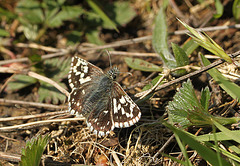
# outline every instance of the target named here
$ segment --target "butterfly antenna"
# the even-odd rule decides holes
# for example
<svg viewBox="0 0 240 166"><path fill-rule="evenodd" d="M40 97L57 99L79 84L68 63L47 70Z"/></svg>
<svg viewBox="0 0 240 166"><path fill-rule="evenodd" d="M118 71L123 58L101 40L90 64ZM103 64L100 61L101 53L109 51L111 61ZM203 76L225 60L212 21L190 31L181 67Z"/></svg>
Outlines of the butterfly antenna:
<svg viewBox="0 0 240 166"><path fill-rule="evenodd" d="M111 57L111 56L108 50L105 50L108 56L109 56L110 68L112 68Z"/></svg>

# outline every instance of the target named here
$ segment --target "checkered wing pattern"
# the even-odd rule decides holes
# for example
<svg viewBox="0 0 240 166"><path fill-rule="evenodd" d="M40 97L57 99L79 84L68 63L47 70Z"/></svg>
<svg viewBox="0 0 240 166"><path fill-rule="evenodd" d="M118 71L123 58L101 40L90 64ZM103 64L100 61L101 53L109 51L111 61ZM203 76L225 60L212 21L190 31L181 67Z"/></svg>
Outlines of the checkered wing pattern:
<svg viewBox="0 0 240 166"><path fill-rule="evenodd" d="M83 103L89 93L89 90L90 92L94 86L95 88L96 81L93 80L104 74L102 70L96 66L88 62L87 61L76 56L72 57L72 61L68 77L69 85L72 89L72 91L68 99L69 103L69 111L71 114L75 114L78 116L87 114L84 112L82 112Z"/></svg>
<svg viewBox="0 0 240 166"><path fill-rule="evenodd" d="M95 133L102 136L108 133L116 127L118 128L129 127L138 122L141 116L141 112L138 107L115 80L119 72L118 68L111 68L105 75L101 69L86 61L77 57L74 57L71 66L68 79L69 79L69 84L72 89L69 98L69 110L71 114L82 115L86 117L89 128Z"/></svg>
<svg viewBox="0 0 240 166"><path fill-rule="evenodd" d="M69 74L68 77L69 85L72 89L76 88L80 88L82 84L86 83L87 82L92 81L92 79L94 76L98 76L104 74L102 70L96 66L90 63L83 59L79 58L76 56L72 58L72 61Z"/></svg>
<svg viewBox="0 0 240 166"><path fill-rule="evenodd" d="M118 128L124 128L129 127L138 122L141 116L141 112L139 108L126 93L122 88L117 82L113 82L113 85L110 94L107 94L107 100L104 96L102 99L101 98L99 103L102 103L102 106L100 105L94 110L91 112L89 116L87 121L88 125L93 132L99 135L103 135L108 134L111 129L112 131L115 127Z"/></svg>
<svg viewBox="0 0 240 166"><path fill-rule="evenodd" d="M129 127L138 122L141 116L141 112L139 108L135 103L127 94L117 82L114 82L112 93L112 110L114 126L118 128L124 128Z"/></svg>

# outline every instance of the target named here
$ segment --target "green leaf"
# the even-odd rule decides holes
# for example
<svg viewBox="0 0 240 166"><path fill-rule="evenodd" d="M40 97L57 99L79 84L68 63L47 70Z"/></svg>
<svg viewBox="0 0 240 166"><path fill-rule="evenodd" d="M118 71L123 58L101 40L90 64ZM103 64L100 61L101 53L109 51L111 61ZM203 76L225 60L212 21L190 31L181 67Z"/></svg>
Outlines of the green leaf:
<svg viewBox="0 0 240 166"><path fill-rule="evenodd" d="M54 80L55 81L62 87L66 89L67 88L65 84L60 82L62 81L61 80L66 77L69 71L69 67L71 62L71 58L67 58L66 60L63 56L63 58L55 58L49 59L44 61L44 72L46 76L47 77ZM60 100L60 102L64 102L66 98L67 97L63 94L57 89L52 85L42 81L40 81L40 86L38 91L39 97L39 102L41 102L46 101L47 103L52 102L55 104L58 104Z"/></svg>
<svg viewBox="0 0 240 166"><path fill-rule="evenodd" d="M3 9L5 8L0 7L0 14L1 18L2 16L6 17L7 20L14 19L18 16L17 15L11 11L7 10Z"/></svg>
<svg viewBox="0 0 240 166"><path fill-rule="evenodd" d="M53 104L57 104L60 102L58 101L63 102L64 102L66 98L67 97L63 94L57 89L52 85L42 81L40 81L41 86L40 86L38 91L39 97L39 102L41 102L46 101L44 102L48 103L52 102ZM61 86L65 88L66 88L65 84L63 83L57 83Z"/></svg>
<svg viewBox="0 0 240 166"><path fill-rule="evenodd" d="M217 69L213 68L213 69L208 70L208 72L213 78L221 87L222 88L234 99L236 99L239 103L240 99L240 87L234 83L232 82L221 74ZM205 66L209 65L210 63L202 54L201 57L202 61Z"/></svg>
<svg viewBox="0 0 240 166"><path fill-rule="evenodd" d="M234 18L238 21L240 18L240 0L234 0L233 6L232 9L233 14Z"/></svg>
<svg viewBox="0 0 240 166"><path fill-rule="evenodd" d="M31 140L26 143L26 145L25 149L22 149L21 161L19 163L20 166L39 166L41 159L41 157L44 151L46 146L48 143L50 139L50 137L49 135L43 136L39 135L38 137L33 137Z"/></svg>
<svg viewBox="0 0 240 166"><path fill-rule="evenodd" d="M130 2L128 1L117 1L113 3L114 4L109 3L104 6L106 13L112 21L113 21L118 25L124 25L132 20L136 15L136 13L131 6ZM103 27L106 28L110 29L113 28L111 25L107 24L109 22L104 22Z"/></svg>
<svg viewBox="0 0 240 166"><path fill-rule="evenodd" d="M188 81L183 83L182 87L180 88L179 92L177 92L173 99L173 101L169 102L167 109L169 114L169 119L172 124L178 123L178 124L184 128L194 125L197 126L202 126L211 125L213 124L213 120L223 125L231 124L236 123L240 120L240 117L235 117L229 118L214 116L210 115L204 108L202 104L198 100L195 94L194 89L189 79ZM203 102L207 99L202 99Z"/></svg>
<svg viewBox="0 0 240 166"><path fill-rule="evenodd" d="M36 83L37 81L36 79L25 75L17 75L13 76L13 80L12 78L13 81L10 81L7 86L7 90L14 91L21 89Z"/></svg>
<svg viewBox="0 0 240 166"><path fill-rule="evenodd" d="M180 67L185 66L189 64L189 59L187 55L183 49L176 44L172 43L170 44L172 44L172 48L174 53L177 65L177 67ZM184 70L179 70L174 73L178 75L178 76L182 75L186 73L186 70L182 69Z"/></svg>
<svg viewBox="0 0 240 166"><path fill-rule="evenodd" d="M77 44L80 43L81 39L82 39L83 33L82 31L73 31L68 34L67 35L67 45L68 45L72 46Z"/></svg>
<svg viewBox="0 0 240 166"><path fill-rule="evenodd" d="M23 0L19 1L16 7L16 11L19 15L19 18L20 22L25 23L25 25L30 23L31 24L39 24L44 22L44 15L42 10L41 5L38 1L32 0Z"/></svg>
<svg viewBox="0 0 240 166"><path fill-rule="evenodd" d="M230 130L225 127L219 123L217 121L213 120L214 125L227 136L230 137L232 137L230 138L239 143L240 143L240 132L236 132L234 133Z"/></svg>
<svg viewBox="0 0 240 166"><path fill-rule="evenodd" d="M30 55L28 58L32 61L30 62L40 62L41 60L41 56L36 54L32 54L34 55Z"/></svg>
<svg viewBox="0 0 240 166"><path fill-rule="evenodd" d="M117 31L118 31L116 24L106 15L96 3L94 0L87 0L87 2L91 8L95 11L104 22Z"/></svg>
<svg viewBox="0 0 240 166"><path fill-rule="evenodd" d="M160 75L158 76L153 79L152 80L150 83L151 84L148 84L142 88L142 92L143 91L147 90L153 87L158 81L162 76Z"/></svg>
<svg viewBox="0 0 240 166"><path fill-rule="evenodd" d="M62 11L60 11L56 14L52 16L50 16L50 18L48 22L48 26L52 28L61 26L63 23L63 21L69 20L79 17L83 12L83 11L82 7L78 6L63 6L61 10Z"/></svg>
<svg viewBox="0 0 240 166"><path fill-rule="evenodd" d="M176 60L178 67L184 66L189 64L189 59L187 55L183 49L176 44L174 43L172 43L172 47Z"/></svg>
<svg viewBox="0 0 240 166"><path fill-rule="evenodd" d="M169 118L172 124L179 123L183 128L193 125L202 125L211 124L210 118L211 118L209 114L207 113L206 112L198 100L193 87L189 79L188 81L183 83L182 87L180 89L175 95L173 99L174 100L168 103L167 109L169 114Z"/></svg>
<svg viewBox="0 0 240 166"><path fill-rule="evenodd" d="M209 51L230 63L232 63L232 60L228 54L224 51L222 47L221 47L205 33L203 32L198 31L193 28L189 26L185 23L178 19L181 23L187 29L191 32L191 34L187 34L191 37L201 46Z"/></svg>
<svg viewBox="0 0 240 166"><path fill-rule="evenodd" d="M167 26L166 22L165 15L163 8L160 8L160 9L156 18L154 31L153 32L153 36L152 41L153 47L156 53L159 54L164 63L168 68L172 69L177 67L177 64L175 59L168 49L167 36L168 35L167 30Z"/></svg>
<svg viewBox="0 0 240 166"><path fill-rule="evenodd" d="M38 35L38 26L37 25L27 24L28 25L23 25L23 30L24 34L28 40L34 41L37 37Z"/></svg>
<svg viewBox="0 0 240 166"><path fill-rule="evenodd" d="M183 141L181 141L181 140L178 134L177 134L173 131L175 135L176 140L181 150L181 151L183 154L185 158L185 164L184 165L188 166L192 166L191 161L189 159L186 148L184 147L186 147L186 143Z"/></svg>
<svg viewBox="0 0 240 166"><path fill-rule="evenodd" d="M234 139L230 136L234 135L238 135L240 134L240 130L233 130L235 131L230 131L231 133L230 135L226 135L226 133L222 132L215 133L216 136L218 141L221 141L232 140ZM214 141L214 139L215 139L213 134L205 134L203 135L197 136L196 140L197 139L199 141Z"/></svg>
<svg viewBox="0 0 240 166"><path fill-rule="evenodd" d="M10 36L9 32L4 29L0 28L0 36L5 37L9 37Z"/></svg>
<svg viewBox="0 0 240 166"><path fill-rule="evenodd" d="M222 158L218 158L217 153L206 146L202 144L203 143L197 141L196 136L193 135L185 131L179 129L165 122L163 124L174 132L174 134L179 136L182 141L186 144L188 144L190 148L196 150L197 152L201 157L212 165L219 165L230 166L230 163L229 163L225 160Z"/></svg>
<svg viewBox="0 0 240 166"><path fill-rule="evenodd" d="M104 43L105 42L101 40L99 36L99 31L95 29L93 30L88 30L88 32L86 34L87 41L94 44L99 45L103 45Z"/></svg>
<svg viewBox="0 0 240 166"><path fill-rule="evenodd" d="M233 154L233 152L230 152L226 150L225 149L229 149L227 147L228 145L223 146L226 148L224 149L221 148L217 146L212 144L209 142L205 142L206 145L211 148L215 150L217 150L222 153L222 155L226 156L230 162L234 165L233 162L236 162L234 161L239 162L235 164L238 165L239 165L240 159L239 157ZM213 141L217 142L219 140L215 138L214 138L215 140ZM227 141L223 141L223 142L220 143L222 144L227 143L225 142ZM217 133L212 133L215 134ZM230 145L229 148L231 147Z"/></svg>
<svg viewBox="0 0 240 166"><path fill-rule="evenodd" d="M224 145L225 145L227 149L231 149L233 151L237 154L239 155L240 153L240 148L232 144L232 141L222 141ZM238 162L240 162L239 156L238 158Z"/></svg>
<svg viewBox="0 0 240 166"><path fill-rule="evenodd" d="M59 83L62 79L67 77L70 67L71 62L71 58L67 58L64 57L60 58L54 58L45 60L44 63L45 75L49 78L50 78Z"/></svg>
<svg viewBox="0 0 240 166"><path fill-rule="evenodd" d="M201 91L201 101L200 99L201 104L206 112L207 110L208 112L209 103L211 94L209 89L207 86L205 89Z"/></svg>
<svg viewBox="0 0 240 166"><path fill-rule="evenodd" d="M128 57L124 58L124 59L128 66L132 68L132 69L144 71L149 72L154 72L154 71L158 72L162 72L163 69L160 67L156 65L143 60L138 58L133 58Z"/></svg>
<svg viewBox="0 0 240 166"><path fill-rule="evenodd" d="M194 49L195 51L197 47L198 48L199 45L192 39L191 39L189 40L188 40L183 44L182 49L187 53L185 54L190 55L192 52L193 54Z"/></svg>
<svg viewBox="0 0 240 166"><path fill-rule="evenodd" d="M224 10L224 6L222 4L220 0L215 0L216 14L213 15L214 18L220 18L222 15Z"/></svg>

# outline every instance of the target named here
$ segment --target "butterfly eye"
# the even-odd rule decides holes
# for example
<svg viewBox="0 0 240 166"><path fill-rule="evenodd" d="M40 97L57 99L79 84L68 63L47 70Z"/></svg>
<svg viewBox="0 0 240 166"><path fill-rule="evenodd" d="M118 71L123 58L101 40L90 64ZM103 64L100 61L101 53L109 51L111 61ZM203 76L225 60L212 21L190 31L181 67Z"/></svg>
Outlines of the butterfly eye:
<svg viewBox="0 0 240 166"><path fill-rule="evenodd" d="M117 76L118 75L114 74L112 76L113 80L116 80Z"/></svg>

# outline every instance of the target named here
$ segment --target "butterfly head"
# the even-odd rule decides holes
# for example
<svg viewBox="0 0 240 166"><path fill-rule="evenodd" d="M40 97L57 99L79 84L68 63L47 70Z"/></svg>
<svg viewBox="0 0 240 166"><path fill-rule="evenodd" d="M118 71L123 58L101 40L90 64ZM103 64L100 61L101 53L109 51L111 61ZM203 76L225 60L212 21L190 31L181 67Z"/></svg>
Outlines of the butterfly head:
<svg viewBox="0 0 240 166"><path fill-rule="evenodd" d="M106 75L107 75L107 77L115 81L118 76L120 72L118 68L116 67L111 68L109 71L108 71Z"/></svg>

